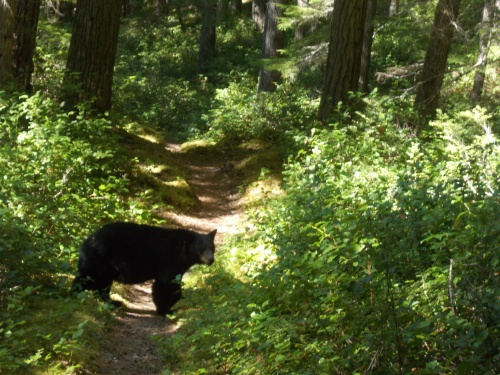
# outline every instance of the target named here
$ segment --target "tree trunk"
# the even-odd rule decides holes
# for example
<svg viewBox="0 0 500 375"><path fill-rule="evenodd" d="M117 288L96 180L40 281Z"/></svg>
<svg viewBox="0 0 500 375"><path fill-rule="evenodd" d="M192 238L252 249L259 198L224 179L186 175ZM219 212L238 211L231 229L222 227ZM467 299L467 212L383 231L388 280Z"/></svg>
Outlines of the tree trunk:
<svg viewBox="0 0 500 375"><path fill-rule="evenodd" d="M309 28L308 26L299 23L296 28L295 33L295 40L299 41L303 39L303 38L306 34ZM297 0L297 6L301 8L303 8L308 7L309 3L309 0Z"/></svg>
<svg viewBox="0 0 500 375"><path fill-rule="evenodd" d="M36 34L40 9L41 0L19 0L15 25L15 33L16 39L14 51L14 74L17 85L27 92L32 92L31 78L34 69L33 56L35 48Z"/></svg>
<svg viewBox="0 0 500 375"><path fill-rule="evenodd" d="M238 14L242 12L242 0L232 0L231 3L231 10L233 14Z"/></svg>
<svg viewBox="0 0 500 375"><path fill-rule="evenodd" d="M0 89L8 83L12 82L14 77L14 65L13 58L14 42L15 19L18 1L16 0L0 0L0 85L1 83Z"/></svg>
<svg viewBox="0 0 500 375"><path fill-rule="evenodd" d="M126 17L131 14L131 7L130 0L122 0L122 16L125 17Z"/></svg>
<svg viewBox="0 0 500 375"><path fill-rule="evenodd" d="M459 10L460 0L439 0L436 9L434 23L431 32L428 48L426 53L422 75L422 81L417 88L417 93L415 103L415 107L422 116L427 116L434 117L437 109L444 75L446 70L447 60L451 44L453 33L457 19Z"/></svg>
<svg viewBox="0 0 500 375"><path fill-rule="evenodd" d="M368 79L370 66L371 54L373 40L374 26L374 22L373 22L376 10L377 4L377 0L368 0L366 15L365 27L363 40L363 44L361 58L361 62L359 84L359 91L366 93L368 92Z"/></svg>
<svg viewBox="0 0 500 375"><path fill-rule="evenodd" d="M265 22L262 54L264 59L269 59L279 57L280 54L278 50L283 49L285 45L285 36L284 32L278 29L278 17L283 16L283 11L279 4L281 4L283 0L270 0L267 5ZM259 92L264 91L273 92L276 88L276 83L281 79L281 73L276 70L268 70L264 67L260 69L258 90Z"/></svg>
<svg viewBox="0 0 500 375"><path fill-rule="evenodd" d="M227 22L230 12L230 0L219 0L217 1L216 10L216 23L219 24L223 24L226 20Z"/></svg>
<svg viewBox="0 0 500 375"><path fill-rule="evenodd" d="M490 47L493 27L492 27L491 23L500 10L500 0L486 0L484 5L480 30L479 50L478 59L476 65L477 66L471 96L472 101L478 101L482 93L483 89L488 55Z"/></svg>
<svg viewBox="0 0 500 375"><path fill-rule="evenodd" d="M168 16L170 12L170 1L168 0L157 0L157 10L159 15L164 16Z"/></svg>
<svg viewBox="0 0 500 375"><path fill-rule="evenodd" d="M266 0L253 0L252 3L252 18L259 30L263 31L264 30L265 20L265 14Z"/></svg>
<svg viewBox="0 0 500 375"><path fill-rule="evenodd" d="M40 0L10 0L8 1L0 0L0 80L1 84L12 83L14 88L23 90L29 92L32 90L31 79L34 67L33 62L33 55L35 47L36 33L40 8Z"/></svg>
<svg viewBox="0 0 500 375"><path fill-rule="evenodd" d="M216 2L213 0L204 0L203 3L202 27L201 28L200 43L198 59L198 69L203 70L215 51L216 41L216 27L215 23L216 19Z"/></svg>
<svg viewBox="0 0 500 375"><path fill-rule="evenodd" d="M397 14L399 10L399 1L397 0L392 0L390 1L389 10L389 16L393 16Z"/></svg>
<svg viewBox="0 0 500 375"><path fill-rule="evenodd" d="M103 112L109 109L111 105L113 74L118 41L119 25L122 8L122 0L109 0L105 1L95 0L78 0L75 15L72 35L67 62L67 69L68 73L65 79L66 87L73 88L81 86L83 93L72 92L67 94L65 98L70 106L74 105L81 100L93 100L93 107L97 110Z"/></svg>
<svg viewBox="0 0 500 375"><path fill-rule="evenodd" d="M367 6L368 0L335 0L332 17L330 38L325 77L321 98L318 117L322 122L326 122L339 102L348 103L348 92L357 90L360 73L362 48Z"/></svg>
<svg viewBox="0 0 500 375"><path fill-rule="evenodd" d="M381 0L383 1L379 2L380 6L378 10L380 14L387 17L391 17L396 15L398 13L399 9L399 1L397 0Z"/></svg>
<svg viewBox="0 0 500 375"><path fill-rule="evenodd" d="M176 12L177 18L182 31L185 32L186 30L186 28L184 20L182 14L181 4L180 4L179 0L174 0L174 5Z"/></svg>

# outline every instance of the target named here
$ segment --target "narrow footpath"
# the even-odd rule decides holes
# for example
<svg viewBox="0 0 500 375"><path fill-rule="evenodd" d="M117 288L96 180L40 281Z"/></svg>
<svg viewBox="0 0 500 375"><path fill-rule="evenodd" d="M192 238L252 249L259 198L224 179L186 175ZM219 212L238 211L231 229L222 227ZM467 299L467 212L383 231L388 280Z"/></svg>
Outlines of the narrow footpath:
<svg viewBox="0 0 500 375"><path fill-rule="evenodd" d="M157 334L166 335L174 333L178 327L176 323L156 315L154 305L151 299L151 283L130 286L127 293L124 297L126 301L126 307L117 314L117 321L105 339L99 365L99 374L106 375L137 375L162 374L161 356L152 337ZM231 177L230 170L236 161L227 159L231 157L218 153L216 157L196 158L190 158L189 154L180 152L180 144L166 143L165 150L188 174L188 183L198 199L198 203L195 208L188 213L181 213L169 212L163 214L169 226L180 227L206 233L217 228L216 244L221 244L226 234L235 233L242 214L241 200L237 187Z"/></svg>

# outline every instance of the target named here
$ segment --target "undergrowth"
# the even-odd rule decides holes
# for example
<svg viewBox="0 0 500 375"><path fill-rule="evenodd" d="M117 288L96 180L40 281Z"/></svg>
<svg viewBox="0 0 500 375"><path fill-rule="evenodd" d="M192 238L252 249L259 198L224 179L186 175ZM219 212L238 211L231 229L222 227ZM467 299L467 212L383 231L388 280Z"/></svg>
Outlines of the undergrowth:
<svg viewBox="0 0 500 375"><path fill-rule="evenodd" d="M284 174L285 195L264 202L249 213L248 227L218 259L219 270L192 283L207 289L197 302L204 307L188 309L186 323L173 338L158 339L167 352L176 352L183 367L169 366L173 373L281 374L424 373L497 374L500 368L499 342L500 310L498 275L500 227L496 216L500 209L499 189L500 145L492 129L491 114L480 108L440 117L431 126L432 133L427 140L415 139L409 131L392 126L397 109L391 103L371 102L363 113L351 114L348 126L342 119L326 128L295 136L298 151L286 163Z"/></svg>
<svg viewBox="0 0 500 375"><path fill-rule="evenodd" d="M497 62L490 63L481 106L474 107L468 98L472 77L459 62L474 60L475 52L465 41L479 38L475 29L453 47L449 62L455 72L446 77L439 117L417 137L411 129L417 120L410 99L415 77L391 81L367 97L358 112L340 105L334 122L321 128L315 120L322 75L318 61L312 69L292 70L273 93L256 93L261 36L246 13L217 24L217 54L203 73L196 67L199 13L189 6L184 30L173 18L139 14L124 18L115 73L113 115L95 116L84 104L70 112L54 98L60 90L69 40L69 25L41 21L35 58L34 95L0 93L0 325L0 370L11 373L67 373L96 371L100 339L110 318L107 306L86 295L70 297L68 289L76 265L77 249L83 237L107 221L153 222L156 209L189 210L195 201L183 170L164 154L163 136L185 140L203 138L212 149L223 146L236 153L253 144L266 144L270 151L232 166L249 204L248 219L240 234L228 239L213 268L198 270L187 281L187 298L179 304L181 327L175 335L155 337L164 359L166 373L269 374L496 374L500 372L500 307L498 278L500 261L499 186L500 161ZM379 71L416 63L423 55L433 8L418 1L397 17L377 19L372 69ZM466 10L465 26L477 25L477 4ZM139 124L159 130L159 135L141 131ZM287 154L283 175L275 165ZM310 36L319 43L329 39L324 34ZM273 171L259 168L273 158ZM134 2L152 8L154 3ZM250 197L255 188L264 192ZM261 181L247 188L259 175ZM492 43L493 56L499 49Z"/></svg>
<svg viewBox="0 0 500 375"><path fill-rule="evenodd" d="M83 104L74 112L67 112L49 97L39 93L32 96L10 96L0 93L0 174L2 178L0 189L0 250L2 261L0 268L0 313L2 317L0 324L0 367L7 371L24 373L33 368L49 368L53 371L69 371L88 361L87 352L93 352L84 346L90 343L90 332L102 332L104 319L100 316L96 303L79 301L68 297L68 285L74 271L82 234L88 233L106 221L121 220L150 221L152 209L145 204L150 191L138 192L131 197L127 175L132 163L119 153L117 138L112 131L112 120L106 116L94 117ZM53 327L46 330L40 326ZM50 323L42 324L43 319Z"/></svg>

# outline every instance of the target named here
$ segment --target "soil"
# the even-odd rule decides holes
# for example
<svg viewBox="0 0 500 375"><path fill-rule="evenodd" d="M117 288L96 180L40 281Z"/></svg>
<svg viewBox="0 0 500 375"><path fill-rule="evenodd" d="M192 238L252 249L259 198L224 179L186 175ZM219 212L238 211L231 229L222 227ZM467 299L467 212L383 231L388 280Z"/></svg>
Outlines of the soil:
<svg viewBox="0 0 500 375"><path fill-rule="evenodd" d="M162 214L171 225L207 233L217 228L216 244L220 245L226 234L235 232L242 213L241 201L236 184L231 172L232 167L236 162L232 156L221 152L204 156L181 152L179 144L167 143L164 150L188 175L188 183L198 199L198 205L188 213L172 212ZM125 306L117 312L116 322L106 336L99 362L99 374L108 375L137 375L162 374L161 356L152 337L158 334L163 336L175 333L178 328L176 322L157 315L150 294L151 282L127 287L124 298Z"/></svg>

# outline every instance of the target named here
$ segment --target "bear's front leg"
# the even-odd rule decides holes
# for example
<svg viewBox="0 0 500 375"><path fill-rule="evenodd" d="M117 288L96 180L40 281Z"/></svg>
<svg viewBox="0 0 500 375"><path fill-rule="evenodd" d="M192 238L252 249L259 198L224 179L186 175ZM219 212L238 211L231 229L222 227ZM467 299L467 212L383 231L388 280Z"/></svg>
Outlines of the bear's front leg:
<svg viewBox="0 0 500 375"><path fill-rule="evenodd" d="M181 286L179 282L174 281L171 279L167 281L162 279L156 279L152 286L152 291L153 301L155 304L157 313L163 316L173 313L171 309L181 298Z"/></svg>
<svg viewBox="0 0 500 375"><path fill-rule="evenodd" d="M104 277L94 277L87 275L82 275L80 272L75 278L72 286L72 290L74 293L78 293L84 290L95 291L97 292L98 297L105 301L110 301L110 292L112 283L112 279Z"/></svg>

